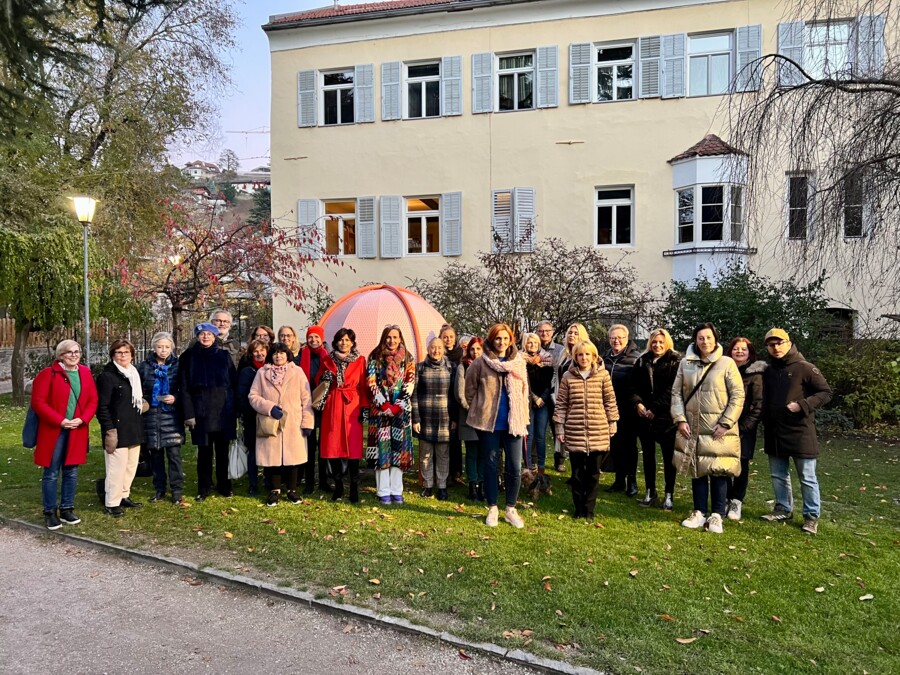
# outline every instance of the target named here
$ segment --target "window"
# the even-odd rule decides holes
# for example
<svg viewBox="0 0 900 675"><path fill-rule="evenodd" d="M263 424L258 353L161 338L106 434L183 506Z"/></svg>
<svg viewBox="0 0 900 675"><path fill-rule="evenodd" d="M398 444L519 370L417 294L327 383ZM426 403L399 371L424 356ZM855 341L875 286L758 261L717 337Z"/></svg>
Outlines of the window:
<svg viewBox="0 0 900 675"><path fill-rule="evenodd" d="M407 254L440 254L440 197L415 197L406 199L407 245Z"/></svg>
<svg viewBox="0 0 900 675"><path fill-rule="evenodd" d="M633 191L629 186L622 188L610 188L596 189L596 244L600 246L611 245L631 245L633 241Z"/></svg>
<svg viewBox="0 0 900 675"><path fill-rule="evenodd" d="M864 178L861 171L856 171L844 177L843 190L843 233L845 238L860 238L864 236Z"/></svg>
<svg viewBox="0 0 900 675"><path fill-rule="evenodd" d="M689 188L677 191L678 231L678 244L692 243L694 239L694 188Z"/></svg>
<svg viewBox="0 0 900 675"><path fill-rule="evenodd" d="M626 100L634 98L634 44L597 47L595 52L597 81L596 96L596 101L611 101Z"/></svg>
<svg viewBox="0 0 900 675"><path fill-rule="evenodd" d="M727 93L731 77L732 43L732 33L695 35L689 37L689 96L697 96L721 94Z"/></svg>
<svg viewBox="0 0 900 675"><path fill-rule="evenodd" d="M519 54L503 55L498 56L498 111L508 111L528 109L533 109L533 93L535 73L534 64L534 56L532 52Z"/></svg>
<svg viewBox="0 0 900 675"><path fill-rule="evenodd" d="M341 71L323 72L322 79L323 125L331 125L350 124L354 122L354 69L349 69Z"/></svg>
<svg viewBox="0 0 900 675"><path fill-rule="evenodd" d="M724 187L719 185L701 187L701 241L721 241L723 237L724 209Z"/></svg>
<svg viewBox="0 0 900 675"><path fill-rule="evenodd" d="M692 186L676 190L677 230L677 244L686 244L729 241L743 244L745 237L744 204L744 185L714 184Z"/></svg>
<svg viewBox="0 0 900 675"><path fill-rule="evenodd" d="M439 62L406 64L406 118L414 118L437 117L441 115L440 102L440 79L441 75Z"/></svg>
<svg viewBox="0 0 900 675"><path fill-rule="evenodd" d="M809 223L809 193L810 183L808 175L793 175L788 177L788 206L787 233L788 239L799 240L807 240Z"/></svg>
<svg viewBox="0 0 900 675"><path fill-rule="evenodd" d="M356 251L356 200L328 201L324 202L325 210L325 253L329 255L354 255Z"/></svg>
<svg viewBox="0 0 900 675"><path fill-rule="evenodd" d="M851 26L849 21L837 22L811 23L806 25L806 49L804 55L804 67L813 79L847 76L851 68L851 54L850 50Z"/></svg>
<svg viewBox="0 0 900 675"><path fill-rule="evenodd" d="M731 197L730 214L731 236L731 242L740 242L744 240L743 192L743 186L738 186L734 185L730 187Z"/></svg>

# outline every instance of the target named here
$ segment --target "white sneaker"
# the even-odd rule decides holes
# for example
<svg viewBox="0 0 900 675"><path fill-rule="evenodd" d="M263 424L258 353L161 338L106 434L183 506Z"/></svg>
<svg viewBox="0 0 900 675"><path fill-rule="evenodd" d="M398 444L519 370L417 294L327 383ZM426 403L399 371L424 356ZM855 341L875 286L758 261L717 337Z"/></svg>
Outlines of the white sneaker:
<svg viewBox="0 0 900 675"><path fill-rule="evenodd" d="M514 507L507 507L505 511L505 519L509 524L518 529L524 528L524 523L523 519L519 515Z"/></svg>
<svg viewBox="0 0 900 675"><path fill-rule="evenodd" d="M732 520L737 521L741 520L742 514L742 502L736 499L732 499L729 503L728 509L726 514L728 519Z"/></svg>
<svg viewBox="0 0 900 675"><path fill-rule="evenodd" d="M681 525L686 528L695 529L702 527L706 521L704 514L698 510L693 510L688 517L681 522Z"/></svg>
<svg viewBox="0 0 900 675"><path fill-rule="evenodd" d="M499 514L497 506L490 506L485 522L488 527L496 527L498 523Z"/></svg>
<svg viewBox="0 0 900 675"><path fill-rule="evenodd" d="M721 515L717 513L713 513L706 521L706 525L709 532L717 534L723 534L723 523Z"/></svg>

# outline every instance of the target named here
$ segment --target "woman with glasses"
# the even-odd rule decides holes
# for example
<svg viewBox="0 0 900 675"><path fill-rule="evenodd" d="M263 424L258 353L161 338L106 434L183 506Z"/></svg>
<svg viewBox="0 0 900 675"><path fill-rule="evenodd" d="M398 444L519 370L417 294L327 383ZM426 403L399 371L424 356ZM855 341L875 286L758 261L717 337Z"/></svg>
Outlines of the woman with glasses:
<svg viewBox="0 0 900 675"><path fill-rule="evenodd" d="M292 327L287 325L283 325L278 329L277 336L277 341L286 345L293 356L291 357L295 359L299 352L301 346L297 338L296 330Z"/></svg>
<svg viewBox="0 0 900 675"><path fill-rule="evenodd" d="M238 373L248 365L249 365L253 357L250 348L250 343L254 341L258 341L268 345L272 344L276 341L276 337L272 328L264 325L259 325L253 329L247 342L247 347L243 352L237 366Z"/></svg>
<svg viewBox="0 0 900 675"><path fill-rule="evenodd" d="M377 494L382 504L403 503L403 485L402 474L409 469L412 463L412 449L411 398L415 385L415 361L408 351L399 325L388 325L383 329L378 345L371 353L368 360L367 381L370 390L371 404L368 425L368 446L377 448L376 471Z"/></svg>
<svg viewBox="0 0 900 675"><path fill-rule="evenodd" d="M43 512L48 530L58 530L63 524L74 525L82 522L73 509L77 484L78 465L86 463L89 436L89 424L96 412L98 400L96 387L88 367L79 363L82 354L79 344L72 340L63 340L56 346L54 362L38 374L33 383L31 405L38 419L37 444L34 451L34 463L43 468L41 481ZM57 493L61 475L62 481L60 502Z"/></svg>

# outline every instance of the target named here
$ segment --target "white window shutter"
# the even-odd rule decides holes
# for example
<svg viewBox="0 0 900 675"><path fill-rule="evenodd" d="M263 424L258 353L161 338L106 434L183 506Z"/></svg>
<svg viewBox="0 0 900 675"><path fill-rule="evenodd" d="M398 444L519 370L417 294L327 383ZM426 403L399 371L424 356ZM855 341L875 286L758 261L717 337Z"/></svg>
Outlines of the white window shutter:
<svg viewBox="0 0 900 675"><path fill-rule="evenodd" d="M661 36L650 36L639 38L639 75L640 85L639 94L640 98L654 98L660 96L661 54Z"/></svg>
<svg viewBox="0 0 900 675"><path fill-rule="evenodd" d="M357 123L370 122L374 122L375 118L374 109L374 64L366 64L354 66L354 101L355 111L354 121Z"/></svg>
<svg viewBox="0 0 900 675"><path fill-rule="evenodd" d="M483 113L493 112L493 64L494 58L491 52L477 53L472 55L472 114Z"/></svg>
<svg viewBox="0 0 900 675"><path fill-rule="evenodd" d="M536 239L536 223L535 192L534 188L514 188L512 198L514 231L513 248L514 252L534 252Z"/></svg>
<svg viewBox="0 0 900 675"><path fill-rule="evenodd" d="M784 23L778 24L778 53L802 66L803 62L804 21ZM777 72L778 86L783 87L797 86L803 82L805 76L792 64L779 59Z"/></svg>
<svg viewBox="0 0 900 675"><path fill-rule="evenodd" d="M320 219L321 204L320 200L304 199L299 199L297 203L299 250L300 255L309 259L321 259L325 243L324 219Z"/></svg>
<svg viewBox="0 0 900 675"><path fill-rule="evenodd" d="M554 46L537 48L537 108L544 108L558 107L559 103L558 47Z"/></svg>
<svg viewBox="0 0 900 675"><path fill-rule="evenodd" d="M855 42L854 75L858 77L869 78L876 78L881 76L884 70L885 38L885 19L883 15L863 16L858 17L855 30Z"/></svg>
<svg viewBox="0 0 900 675"><path fill-rule="evenodd" d="M494 190L492 194L491 224L492 253L507 253L512 252L512 190Z"/></svg>
<svg viewBox="0 0 900 675"><path fill-rule="evenodd" d="M461 205L461 192L442 193L440 204L440 223L442 238L441 251L444 256L458 256L462 254Z"/></svg>
<svg viewBox="0 0 900 675"><path fill-rule="evenodd" d="M441 58L441 116L453 116L462 114L462 56L451 56Z"/></svg>
<svg viewBox="0 0 900 675"><path fill-rule="evenodd" d="M382 120L394 120L401 119L401 80L402 64L398 61L381 64L381 70L382 112L381 114Z"/></svg>
<svg viewBox="0 0 900 675"><path fill-rule="evenodd" d="M685 96L685 68L686 34L674 34L662 36L662 49L663 79L662 98L675 98Z"/></svg>
<svg viewBox="0 0 900 675"><path fill-rule="evenodd" d="M316 70L298 71L298 127L313 127L317 125L317 104L316 100L317 80L317 75Z"/></svg>
<svg viewBox="0 0 900 675"><path fill-rule="evenodd" d="M379 208L381 239L381 258L402 258L404 247L402 221L402 196L380 196L379 201Z"/></svg>
<svg viewBox="0 0 900 675"><path fill-rule="evenodd" d="M762 25L751 25L736 28L736 72L734 84L734 90L738 92L757 91L761 83L761 73Z"/></svg>
<svg viewBox="0 0 900 675"><path fill-rule="evenodd" d="M356 224L356 240L357 256L360 258L376 258L376 252L375 197L371 196L359 197L357 201Z"/></svg>
<svg viewBox="0 0 900 675"><path fill-rule="evenodd" d="M591 87L592 43L577 43L569 45L569 104L576 104L588 103L592 102Z"/></svg>

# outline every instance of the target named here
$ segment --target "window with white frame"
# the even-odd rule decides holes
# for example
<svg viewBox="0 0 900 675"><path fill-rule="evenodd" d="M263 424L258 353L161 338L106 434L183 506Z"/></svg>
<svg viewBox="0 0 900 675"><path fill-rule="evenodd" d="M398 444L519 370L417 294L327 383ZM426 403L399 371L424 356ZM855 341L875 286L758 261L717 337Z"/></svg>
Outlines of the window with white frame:
<svg viewBox="0 0 900 675"><path fill-rule="evenodd" d="M354 120L354 68L338 71L326 71L321 74L322 80L322 119L324 125L352 124Z"/></svg>
<svg viewBox="0 0 900 675"><path fill-rule="evenodd" d="M417 118L436 117L441 115L440 96L440 61L423 63L410 63L404 65L405 73L405 95L406 99L404 108L407 118L413 119Z"/></svg>
<svg viewBox="0 0 900 675"><path fill-rule="evenodd" d="M721 94L727 93L731 79L731 68L733 49L733 32L724 32L722 33L693 35L689 36L689 96L699 96Z"/></svg>
<svg viewBox="0 0 900 675"><path fill-rule="evenodd" d="M609 101L629 100L634 98L634 43L625 44L605 45L595 47L596 71L596 102Z"/></svg>
<svg viewBox="0 0 900 675"><path fill-rule="evenodd" d="M633 244L633 187L611 187L609 188L597 188L596 193L595 209L596 215L596 236L595 243L599 246L617 246Z"/></svg>
<svg viewBox="0 0 900 675"><path fill-rule="evenodd" d="M793 240L804 240L808 238L809 224L809 213L810 179L808 175L796 174L798 175L788 175L787 186L787 238Z"/></svg>
<svg viewBox="0 0 900 675"><path fill-rule="evenodd" d="M744 224L744 187L740 185L720 184L696 185L676 190L677 244L684 244L728 241L742 244L745 238Z"/></svg>
<svg viewBox="0 0 900 675"><path fill-rule="evenodd" d="M324 219L325 231L324 252L329 255L356 255L356 199L352 200L330 200L324 202Z"/></svg>
<svg viewBox="0 0 900 675"><path fill-rule="evenodd" d="M694 240L694 224L695 220L694 201L694 187L685 189L677 190L677 242L680 244L692 243Z"/></svg>
<svg viewBox="0 0 900 675"><path fill-rule="evenodd" d="M410 255L423 254L440 254L440 196L428 196L426 197L411 197L406 199L407 248L406 253Z"/></svg>
<svg viewBox="0 0 900 675"><path fill-rule="evenodd" d="M864 219L865 213L864 176L862 171L854 171L845 177L843 183L843 237L848 238L862 238L866 234Z"/></svg>
<svg viewBox="0 0 900 675"><path fill-rule="evenodd" d="M731 242L741 242L745 240L743 198L744 194L744 190L743 186L735 185L730 186L730 220Z"/></svg>
<svg viewBox="0 0 900 675"><path fill-rule="evenodd" d="M700 227L701 241L722 241L724 237L725 189L723 185L700 186L701 199L700 210Z"/></svg>
<svg viewBox="0 0 900 675"><path fill-rule="evenodd" d="M851 69L851 21L829 21L829 22L806 23L805 32L806 43L803 58L803 67L813 79L836 78L848 75Z"/></svg>
<svg viewBox="0 0 900 675"><path fill-rule="evenodd" d="M508 111L530 109L534 108L534 87L535 75L534 52L530 52L497 55L497 72L498 111Z"/></svg>

